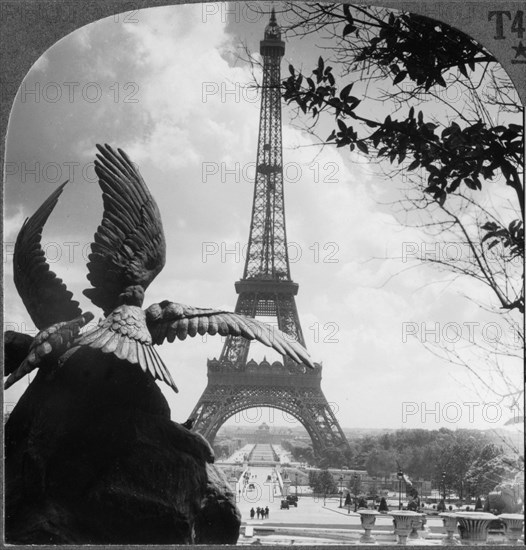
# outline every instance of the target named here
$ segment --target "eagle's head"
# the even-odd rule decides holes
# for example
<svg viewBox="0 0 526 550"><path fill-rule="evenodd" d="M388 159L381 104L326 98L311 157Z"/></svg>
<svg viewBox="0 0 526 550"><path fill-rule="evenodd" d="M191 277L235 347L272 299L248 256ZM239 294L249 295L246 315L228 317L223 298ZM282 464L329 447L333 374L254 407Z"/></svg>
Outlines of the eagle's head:
<svg viewBox="0 0 526 550"><path fill-rule="evenodd" d="M119 305L128 305L141 307L143 303L144 299L144 288L139 285L135 285L129 286L119 296Z"/></svg>

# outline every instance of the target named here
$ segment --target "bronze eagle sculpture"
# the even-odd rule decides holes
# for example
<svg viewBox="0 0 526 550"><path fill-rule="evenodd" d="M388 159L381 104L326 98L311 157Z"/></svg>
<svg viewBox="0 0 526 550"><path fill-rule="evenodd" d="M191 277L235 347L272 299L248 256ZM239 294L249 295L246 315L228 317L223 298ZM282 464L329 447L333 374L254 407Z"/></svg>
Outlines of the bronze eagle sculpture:
<svg viewBox="0 0 526 550"><path fill-rule="evenodd" d="M5 389L37 367L58 368L80 348L87 346L139 366L147 373L178 391L168 369L156 349L155 345L205 334L226 336L231 335L258 341L310 368L314 366L305 347L277 329L249 317L217 309L198 308L168 301L154 304L143 310L142 306L146 289L165 266L166 244L159 209L137 169L121 149L113 150L109 145L97 146L98 152L94 168L103 194L103 219L95 234L88 260L88 279L93 287L83 291L94 305L103 309L105 316L96 326L82 333L81 329L93 319L93 314L82 312L63 282L50 269L41 246L42 231L67 182L61 185L24 224L16 240L14 255L14 278L16 287L33 321L40 332L34 339L12 331L5 333L5 375L9 374Z"/></svg>

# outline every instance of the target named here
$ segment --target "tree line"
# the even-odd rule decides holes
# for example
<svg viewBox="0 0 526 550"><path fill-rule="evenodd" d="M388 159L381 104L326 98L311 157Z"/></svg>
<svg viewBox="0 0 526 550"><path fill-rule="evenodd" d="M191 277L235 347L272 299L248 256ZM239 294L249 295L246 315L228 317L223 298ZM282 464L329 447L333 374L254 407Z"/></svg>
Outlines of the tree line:
<svg viewBox="0 0 526 550"><path fill-rule="evenodd" d="M431 481L434 488L458 495L460 498L475 497L486 494L503 482L512 479L524 471L524 456L517 457L507 449L505 441L500 443L483 431L471 430L450 430L443 428L437 430L403 430L377 435L370 435L350 441L350 450L344 452L335 448L327 448L319 455L315 455L310 446L293 441L282 441L281 446L289 451L293 459L323 469L333 468L338 469L366 470L368 475L378 479L379 485L400 469L412 480L424 480ZM327 476L317 480L312 480L317 488L323 487L333 489Z"/></svg>

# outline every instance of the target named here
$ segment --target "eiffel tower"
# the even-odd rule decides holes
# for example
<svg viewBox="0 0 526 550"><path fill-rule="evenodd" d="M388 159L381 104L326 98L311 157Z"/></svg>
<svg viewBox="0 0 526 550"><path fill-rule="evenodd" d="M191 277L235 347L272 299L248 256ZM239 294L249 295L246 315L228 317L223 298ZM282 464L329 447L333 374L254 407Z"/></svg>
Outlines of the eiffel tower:
<svg viewBox="0 0 526 550"><path fill-rule="evenodd" d="M251 317L276 317L279 329L305 345L295 301L299 285L291 280L285 222L282 158L280 64L286 48L273 10L260 45L260 51L263 58L263 78L255 185L249 241L243 277L234 284L238 297L235 312ZM247 360L250 342L240 337L227 337L219 359L208 360L208 384L191 415L195 420L194 429L212 442L218 430L225 421L236 413L252 407L269 407L283 410L298 420L306 429L312 439L314 452L318 453L328 447L346 448L348 444L343 432L321 389L321 365L317 364L315 369L304 372L303 367L287 357L275 362Z"/></svg>

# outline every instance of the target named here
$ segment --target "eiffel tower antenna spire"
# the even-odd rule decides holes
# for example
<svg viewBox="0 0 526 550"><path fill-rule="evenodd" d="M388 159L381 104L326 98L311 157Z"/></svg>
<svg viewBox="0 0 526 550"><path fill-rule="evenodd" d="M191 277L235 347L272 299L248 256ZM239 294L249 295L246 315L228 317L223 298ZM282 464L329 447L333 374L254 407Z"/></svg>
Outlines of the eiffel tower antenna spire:
<svg viewBox="0 0 526 550"><path fill-rule="evenodd" d="M247 256L242 278L234 284L238 297L235 312L252 317L273 317L277 319L278 328L303 345L305 344L295 301L299 285L291 280L286 231L283 176L280 65L285 52L285 44L281 39L281 32L273 8L259 49L263 59L263 78L254 190ZM252 360L247 362L250 342L244 338L228 336L219 359L208 360L208 385L191 415L196 418L195 429L211 441L219 428L235 412L257 406L275 407L287 411L302 423L312 438L315 449L319 451L328 446L348 446L346 439L321 390L321 364L311 372L304 373L302 367L287 357L282 357L283 363L276 362L271 364L265 360L258 364Z"/></svg>

